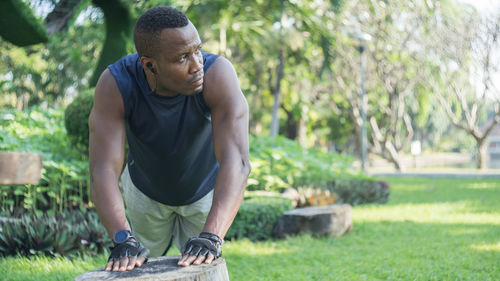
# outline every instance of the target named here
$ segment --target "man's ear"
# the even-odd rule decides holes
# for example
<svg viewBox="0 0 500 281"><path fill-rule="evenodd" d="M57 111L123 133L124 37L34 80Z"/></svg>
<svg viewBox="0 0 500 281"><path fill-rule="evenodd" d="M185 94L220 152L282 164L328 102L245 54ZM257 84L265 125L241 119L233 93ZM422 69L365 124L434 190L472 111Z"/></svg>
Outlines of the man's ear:
<svg viewBox="0 0 500 281"><path fill-rule="evenodd" d="M154 74L156 74L156 72L151 62L148 62L146 65L149 70L150 68L150 71Z"/></svg>
<svg viewBox="0 0 500 281"><path fill-rule="evenodd" d="M148 69L154 74L156 74L156 68L155 70L154 65L152 59L150 57L142 56L141 59L141 63L143 66L143 67Z"/></svg>

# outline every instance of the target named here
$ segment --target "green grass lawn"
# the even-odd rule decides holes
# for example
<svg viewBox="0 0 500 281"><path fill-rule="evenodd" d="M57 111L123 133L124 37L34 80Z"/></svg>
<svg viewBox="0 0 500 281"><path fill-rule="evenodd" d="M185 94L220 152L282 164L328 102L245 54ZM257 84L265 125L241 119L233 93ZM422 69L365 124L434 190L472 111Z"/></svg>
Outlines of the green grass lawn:
<svg viewBox="0 0 500 281"><path fill-rule="evenodd" d="M223 247L231 281L268 280L500 280L500 180L455 179L390 178L391 196L389 203L382 205L364 205L353 208L354 231L340 238L317 238L302 236L281 240L253 243L247 240L228 242ZM68 260L68 259L35 258L30 260L23 258L5 258L0 260L0 280L70 280L83 272L104 266L106 256Z"/></svg>

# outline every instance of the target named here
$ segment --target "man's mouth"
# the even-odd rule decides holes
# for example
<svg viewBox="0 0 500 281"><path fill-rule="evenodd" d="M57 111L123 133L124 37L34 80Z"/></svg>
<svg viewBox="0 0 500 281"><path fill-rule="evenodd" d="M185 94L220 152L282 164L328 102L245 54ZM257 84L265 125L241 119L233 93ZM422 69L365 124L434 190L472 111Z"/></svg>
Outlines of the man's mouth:
<svg viewBox="0 0 500 281"><path fill-rule="evenodd" d="M202 84L203 83L203 79L204 75L202 74L198 76L193 79L191 83L195 85L196 86L198 86Z"/></svg>

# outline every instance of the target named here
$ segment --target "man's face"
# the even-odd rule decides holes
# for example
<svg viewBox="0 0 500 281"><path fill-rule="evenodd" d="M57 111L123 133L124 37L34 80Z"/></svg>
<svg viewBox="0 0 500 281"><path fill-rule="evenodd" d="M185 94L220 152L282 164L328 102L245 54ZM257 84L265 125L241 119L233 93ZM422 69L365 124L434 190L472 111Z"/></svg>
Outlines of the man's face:
<svg viewBox="0 0 500 281"><path fill-rule="evenodd" d="M203 60L201 50L201 41L194 25L190 22L187 26L179 28L166 28L161 32L160 41L160 51L157 57L157 70L158 87L157 91L159 94L172 96L178 94L193 95L202 91L203 87Z"/></svg>

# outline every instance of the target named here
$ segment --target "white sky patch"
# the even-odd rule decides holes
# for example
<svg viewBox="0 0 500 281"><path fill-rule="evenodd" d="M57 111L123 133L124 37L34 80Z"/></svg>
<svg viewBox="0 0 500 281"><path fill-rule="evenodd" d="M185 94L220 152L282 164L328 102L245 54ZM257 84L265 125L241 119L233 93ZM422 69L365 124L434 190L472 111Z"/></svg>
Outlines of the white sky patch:
<svg viewBox="0 0 500 281"><path fill-rule="evenodd" d="M470 4L476 8L480 13L490 12L495 8L499 8L500 6L500 1L496 0L459 0L459 2Z"/></svg>
<svg viewBox="0 0 500 281"><path fill-rule="evenodd" d="M459 2L469 4L476 8L483 17L490 16L496 13L500 13L500 0L458 0ZM500 100L500 95L498 91L500 90L500 71L491 74L491 79L496 90L492 90L486 95L493 99ZM471 78L472 82L476 85L477 94L481 94L484 89L484 85L481 84L482 77L474 74ZM496 62L500 59L500 50L495 51L492 56Z"/></svg>

